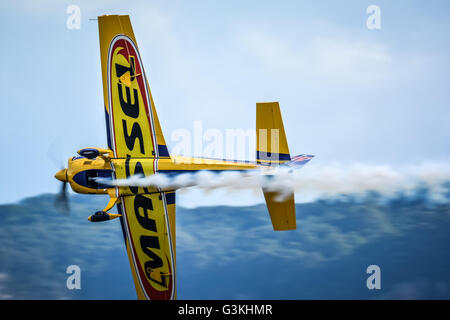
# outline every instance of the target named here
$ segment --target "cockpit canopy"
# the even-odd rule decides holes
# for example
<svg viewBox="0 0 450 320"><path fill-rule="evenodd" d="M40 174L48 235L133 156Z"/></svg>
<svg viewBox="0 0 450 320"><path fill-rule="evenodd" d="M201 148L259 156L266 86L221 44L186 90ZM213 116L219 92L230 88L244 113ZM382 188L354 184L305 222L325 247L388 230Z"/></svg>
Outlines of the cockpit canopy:
<svg viewBox="0 0 450 320"><path fill-rule="evenodd" d="M99 149L93 148L85 148L78 151L79 155L88 159L94 159L100 155L100 153Z"/></svg>

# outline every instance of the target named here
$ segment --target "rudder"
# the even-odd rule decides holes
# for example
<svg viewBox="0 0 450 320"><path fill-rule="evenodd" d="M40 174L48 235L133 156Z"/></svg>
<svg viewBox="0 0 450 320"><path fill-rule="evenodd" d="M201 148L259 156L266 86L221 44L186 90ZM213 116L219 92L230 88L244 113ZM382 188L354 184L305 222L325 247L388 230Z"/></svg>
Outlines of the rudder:
<svg viewBox="0 0 450 320"><path fill-rule="evenodd" d="M256 133L257 137L256 146L256 161L259 163L269 165L278 165L291 160L281 114L279 104L278 102L265 102L256 104Z"/></svg>

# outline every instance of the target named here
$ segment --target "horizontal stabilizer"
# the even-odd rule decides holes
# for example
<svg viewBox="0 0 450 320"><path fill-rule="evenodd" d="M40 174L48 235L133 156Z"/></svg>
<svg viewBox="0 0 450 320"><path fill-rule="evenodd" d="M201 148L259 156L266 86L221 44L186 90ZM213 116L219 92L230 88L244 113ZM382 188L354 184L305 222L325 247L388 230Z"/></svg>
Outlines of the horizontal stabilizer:
<svg viewBox="0 0 450 320"><path fill-rule="evenodd" d="M301 154L302 155L298 155L291 158L291 160L282 164L283 167L299 168L303 167L303 166L311 160L314 156L315 155L311 155Z"/></svg>
<svg viewBox="0 0 450 320"><path fill-rule="evenodd" d="M288 196L282 198L284 199L279 199L280 195L276 192L271 192L263 190L266 203L269 212L274 231L296 230L296 218L294 197L294 193L292 193Z"/></svg>

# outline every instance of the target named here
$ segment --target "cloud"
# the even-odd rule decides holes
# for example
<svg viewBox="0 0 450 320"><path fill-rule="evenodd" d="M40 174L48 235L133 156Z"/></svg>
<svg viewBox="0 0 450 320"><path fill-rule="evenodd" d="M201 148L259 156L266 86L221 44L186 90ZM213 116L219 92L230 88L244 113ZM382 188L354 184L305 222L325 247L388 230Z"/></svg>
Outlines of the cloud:
<svg viewBox="0 0 450 320"><path fill-rule="evenodd" d="M245 31L240 34L240 42L247 52L261 63L263 67L274 73L280 73L315 81L340 80L349 83L362 82L366 83L375 82L385 79L392 66L392 57L387 47L379 42L343 37L336 34L340 33L334 30L334 36L319 36L299 41L292 39L281 39L270 33L257 31Z"/></svg>

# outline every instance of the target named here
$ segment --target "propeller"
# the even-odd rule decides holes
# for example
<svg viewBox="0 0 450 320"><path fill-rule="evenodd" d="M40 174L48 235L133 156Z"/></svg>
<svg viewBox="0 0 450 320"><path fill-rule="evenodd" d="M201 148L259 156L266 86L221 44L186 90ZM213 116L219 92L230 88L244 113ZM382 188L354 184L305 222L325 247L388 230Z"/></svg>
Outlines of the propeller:
<svg viewBox="0 0 450 320"><path fill-rule="evenodd" d="M55 178L62 182L61 188L56 196L54 203L55 210L59 213L66 216L69 215L70 210L69 203L69 197L67 189L67 184L68 180L67 173L67 169L65 169L63 157L62 146L63 145L59 138L55 138L49 146L47 150L47 156L56 168L63 168L55 174Z"/></svg>
<svg viewBox="0 0 450 320"><path fill-rule="evenodd" d="M69 215L70 211L68 195L67 188L67 180L68 182L67 173L67 169L62 169L55 174L55 178L61 181L62 185L60 191L56 197L55 200L55 207L57 211L65 215Z"/></svg>

